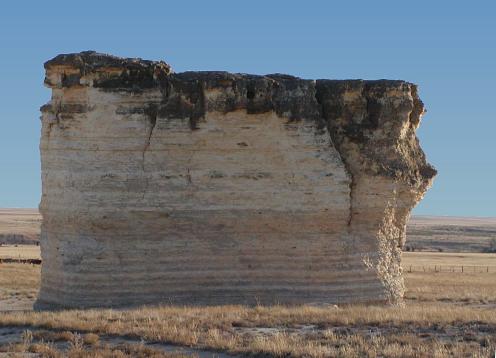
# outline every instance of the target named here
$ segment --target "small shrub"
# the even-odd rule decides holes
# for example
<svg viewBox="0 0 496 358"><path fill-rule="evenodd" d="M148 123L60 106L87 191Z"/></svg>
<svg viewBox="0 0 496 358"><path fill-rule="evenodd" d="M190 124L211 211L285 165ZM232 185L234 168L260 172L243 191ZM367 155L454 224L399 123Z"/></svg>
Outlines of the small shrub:
<svg viewBox="0 0 496 358"><path fill-rule="evenodd" d="M63 356L61 352L57 350L53 344L49 343L42 343L44 342L40 343L33 344L29 347L28 351L31 353L37 353L41 355L41 357L48 358L59 358Z"/></svg>
<svg viewBox="0 0 496 358"><path fill-rule="evenodd" d="M56 335L55 340L59 340L70 342L72 342L74 339L75 338L73 333L69 331L63 331Z"/></svg>
<svg viewBox="0 0 496 358"><path fill-rule="evenodd" d="M26 330L24 331L23 332L21 336L22 340L22 342L23 346L27 347L32 343L33 339L33 334L30 330Z"/></svg>
<svg viewBox="0 0 496 358"><path fill-rule="evenodd" d="M78 352L83 350L84 346L84 342L83 339L79 333L75 333L74 332L72 341L70 343L70 350L74 352Z"/></svg>
<svg viewBox="0 0 496 358"><path fill-rule="evenodd" d="M99 341L99 336L96 334L92 333L88 333L83 336L83 342L88 345L97 345Z"/></svg>

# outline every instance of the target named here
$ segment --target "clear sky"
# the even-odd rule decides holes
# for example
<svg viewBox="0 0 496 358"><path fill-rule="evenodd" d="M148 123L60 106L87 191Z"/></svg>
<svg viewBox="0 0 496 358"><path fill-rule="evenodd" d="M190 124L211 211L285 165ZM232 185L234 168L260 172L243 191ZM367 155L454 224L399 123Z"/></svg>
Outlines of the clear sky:
<svg viewBox="0 0 496 358"><path fill-rule="evenodd" d="M296 75L305 78L362 79L403 79L419 84L421 96L428 110L418 134L429 160L440 171L433 187L415 210L416 214L474 216L496 216L496 1L380 1L258 1L123 1L26 1L3 1L0 10L0 207L37 207L40 197L40 170L38 145L40 132L39 107L49 99L49 90L43 87L43 62L60 53L94 50L122 56L165 60L178 72L186 70L222 70L262 74L278 72Z"/></svg>

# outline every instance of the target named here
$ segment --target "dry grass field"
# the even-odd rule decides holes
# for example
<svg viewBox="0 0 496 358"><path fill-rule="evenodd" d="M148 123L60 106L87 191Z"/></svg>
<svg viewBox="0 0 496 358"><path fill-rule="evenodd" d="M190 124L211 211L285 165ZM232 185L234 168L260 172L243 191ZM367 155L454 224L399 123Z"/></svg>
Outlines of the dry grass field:
<svg viewBox="0 0 496 358"><path fill-rule="evenodd" d="M0 351L42 352L46 356L149 356L164 357L190 355L228 357L232 355L316 357L442 357L447 356L492 357L496 348L496 273L405 272L407 292L405 307L389 307L354 305L338 307L286 306L258 307L229 306L197 308L172 306L146 307L123 310L96 309L51 312L13 311L0 314ZM39 281L39 266L3 263L0 267L0 302L18 300L33 301ZM469 254L454 255L415 253L405 253L405 262L419 262L432 266L440 262L458 264L478 263L491 264L496 258L495 254L480 254L476 257ZM2 327L9 332L17 332L10 341L2 344ZM84 337L93 337L93 343L84 342ZM179 347L188 347L187 354L182 352ZM26 341L25 335L32 337Z"/></svg>
<svg viewBox="0 0 496 358"><path fill-rule="evenodd" d="M0 264L0 312L15 309L32 309L33 303L37 295L40 279L40 266L19 264Z"/></svg>
<svg viewBox="0 0 496 358"><path fill-rule="evenodd" d="M279 306L250 308L239 306L210 307L206 308L170 307L141 308L123 311L111 310L99 310L48 312L22 312L4 314L0 318L0 325L11 327L19 326L46 340L53 340L53 333L68 332L79 335L94 334L104 341L111 337L125 337L146 342L156 342L197 348L200 352L224 352L230 355L236 354L283 357L287 356L304 357L356 357L360 356L383 357L418 357L443 356L490 357L495 347L496 311L436 304L411 304L406 307L382 307L350 306L339 308L312 307L308 306L288 307Z"/></svg>
<svg viewBox="0 0 496 358"><path fill-rule="evenodd" d="M422 265L432 267L435 265L439 266L443 266L447 268L452 267L460 267L462 266L471 267L475 266L480 267L488 266L492 268L496 269L496 253L447 253L425 252L403 252L402 262L403 268L408 268L409 265L421 266Z"/></svg>
<svg viewBox="0 0 496 358"><path fill-rule="evenodd" d="M473 218L451 217L413 216L410 221L407 228L407 248L418 251L465 252L485 252L491 249L491 242L496 239L496 218Z"/></svg>
<svg viewBox="0 0 496 358"><path fill-rule="evenodd" d="M31 244L36 243L39 239L39 234L41 221L41 217L37 209L0 209L0 244Z"/></svg>
<svg viewBox="0 0 496 358"><path fill-rule="evenodd" d="M13 258L34 259L41 259L40 252L40 247L35 245L2 245L0 248L0 259L7 258Z"/></svg>

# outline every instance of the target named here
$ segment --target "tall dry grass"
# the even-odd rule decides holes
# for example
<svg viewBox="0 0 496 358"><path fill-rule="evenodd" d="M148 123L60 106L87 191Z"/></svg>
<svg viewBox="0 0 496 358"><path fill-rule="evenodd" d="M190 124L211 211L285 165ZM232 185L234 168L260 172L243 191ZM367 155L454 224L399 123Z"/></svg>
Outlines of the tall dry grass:
<svg viewBox="0 0 496 358"><path fill-rule="evenodd" d="M429 301L461 303L496 304L496 273L457 273L414 272L406 274L406 284L407 288L405 298L408 300Z"/></svg>
<svg viewBox="0 0 496 358"><path fill-rule="evenodd" d="M15 299L34 299L37 294L40 282L40 267L38 266L21 264L0 264L0 300Z"/></svg>
<svg viewBox="0 0 496 358"><path fill-rule="evenodd" d="M347 357L360 356L383 356L388 357L421 356L430 353L440 356L446 354L464 356L470 353L483 356L496 346L494 335L496 331L496 311L492 310L434 304L414 305L405 307L349 306L338 309L308 306L288 307L283 306L263 307L224 306L199 308L170 306L158 307L146 307L129 310L75 310L55 312L19 312L0 315L0 326L24 326L85 332L108 335L130 336L141 339L236 353L265 354L276 356L320 357L339 356ZM479 334L478 327L482 327L485 333ZM311 329L300 329L313 324ZM461 337L462 341L457 341L456 337ZM271 331L266 328L276 328Z"/></svg>
<svg viewBox="0 0 496 358"><path fill-rule="evenodd" d="M55 312L13 312L0 314L0 326L24 326L33 330L44 329L54 332L63 332L68 338L77 331L84 337L107 335L128 336L149 341L163 342L217 351L271 356L320 357L354 357L358 356L381 357L440 357L449 356L486 357L492 355L496 346L496 310L489 304L496 298L496 280L491 279L495 275L413 273L406 274L407 294L409 298L405 307L393 307L354 305L338 307L288 306L253 307L235 306L201 307L182 307L176 306L146 307L124 310L99 309L87 310L70 310ZM38 278L29 278L37 268L13 264L6 272L7 264L0 268L0 280L13 290L36 289ZM27 281L21 282L18 277L26 277ZM466 303L478 303L478 307Z"/></svg>

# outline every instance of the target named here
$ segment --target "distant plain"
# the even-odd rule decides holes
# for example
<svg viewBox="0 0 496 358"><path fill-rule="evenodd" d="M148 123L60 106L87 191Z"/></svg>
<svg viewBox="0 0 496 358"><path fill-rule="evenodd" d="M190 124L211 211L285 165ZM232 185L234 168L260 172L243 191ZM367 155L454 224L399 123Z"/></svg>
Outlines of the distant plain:
<svg viewBox="0 0 496 358"><path fill-rule="evenodd" d="M456 252L485 252L489 250L492 240L496 240L496 218L480 218L429 216L413 216L407 227L407 237L406 250L421 251ZM31 244L39 240L41 217L37 209L0 209L0 244Z"/></svg>

